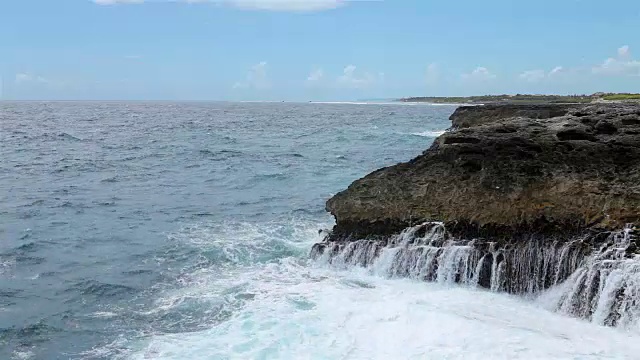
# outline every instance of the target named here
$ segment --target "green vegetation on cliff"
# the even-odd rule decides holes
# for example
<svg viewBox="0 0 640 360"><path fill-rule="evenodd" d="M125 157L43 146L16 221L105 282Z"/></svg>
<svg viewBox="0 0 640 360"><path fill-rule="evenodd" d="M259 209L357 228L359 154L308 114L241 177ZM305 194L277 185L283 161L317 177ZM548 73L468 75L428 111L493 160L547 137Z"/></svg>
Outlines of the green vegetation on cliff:
<svg viewBox="0 0 640 360"><path fill-rule="evenodd" d="M419 102L444 104L448 103L455 104L478 104L499 103L522 104L549 103L561 103L572 104L589 103L599 101L612 101L635 100L640 100L640 94L612 93L597 93L590 95L537 95L523 94L509 95L505 94L501 95L489 95L462 97L411 97L399 99L398 101L405 102Z"/></svg>
<svg viewBox="0 0 640 360"><path fill-rule="evenodd" d="M613 101L618 100L640 100L640 94L627 94L621 93L623 94L609 94L602 96L602 99L605 100Z"/></svg>

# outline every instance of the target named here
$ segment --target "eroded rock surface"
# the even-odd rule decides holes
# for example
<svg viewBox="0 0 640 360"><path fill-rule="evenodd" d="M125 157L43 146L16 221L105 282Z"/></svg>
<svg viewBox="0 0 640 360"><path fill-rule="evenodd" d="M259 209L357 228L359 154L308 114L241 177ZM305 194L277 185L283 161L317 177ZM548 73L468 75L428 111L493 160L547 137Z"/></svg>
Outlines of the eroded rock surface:
<svg viewBox="0 0 640 360"><path fill-rule="evenodd" d="M435 140L432 146L421 155L410 161L378 170L355 182L327 202L327 209L336 217L336 225L330 236L331 240L387 236L413 225L428 221L443 221L451 231L490 233L499 236L513 236L519 233L580 231L586 228L620 229L627 223L637 223L640 218L640 104L591 104L587 105L497 105L461 107L451 116L452 129Z"/></svg>

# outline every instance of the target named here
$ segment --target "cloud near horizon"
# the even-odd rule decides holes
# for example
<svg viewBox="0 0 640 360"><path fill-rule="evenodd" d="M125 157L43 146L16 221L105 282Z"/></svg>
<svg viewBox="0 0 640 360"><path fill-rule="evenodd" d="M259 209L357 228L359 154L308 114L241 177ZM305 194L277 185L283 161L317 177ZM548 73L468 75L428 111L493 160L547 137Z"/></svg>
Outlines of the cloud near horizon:
<svg viewBox="0 0 640 360"><path fill-rule="evenodd" d="M317 69L313 69L308 76L307 79L308 82L317 82L323 79L324 75L323 69L321 68L315 68Z"/></svg>
<svg viewBox="0 0 640 360"><path fill-rule="evenodd" d="M329 10L343 6L347 2L344 0L92 0L95 4L102 5L133 4L170 2L191 4L198 3L213 3L225 6L246 10L282 11L285 12L311 12Z"/></svg>
<svg viewBox="0 0 640 360"><path fill-rule="evenodd" d="M236 82L233 86L234 89L238 89L245 88L254 89L258 90L267 89L271 87L267 74L267 61L263 61L259 63L252 66L248 72L244 81Z"/></svg>
<svg viewBox="0 0 640 360"><path fill-rule="evenodd" d="M632 59L630 49L628 45L624 45L617 50L617 57L611 57L607 59L601 64L592 68L592 72L595 74L613 76L640 76L640 61Z"/></svg>
<svg viewBox="0 0 640 360"><path fill-rule="evenodd" d="M561 66L557 66L547 73L545 70L539 69L533 70L529 70L525 71L518 75L518 79L532 83L536 83L553 77L564 72L565 69Z"/></svg>
<svg viewBox="0 0 640 360"><path fill-rule="evenodd" d="M530 82L538 82L542 80L546 77L546 74L544 70L527 70L520 74L519 77L521 79Z"/></svg>
<svg viewBox="0 0 640 360"><path fill-rule="evenodd" d="M489 71L487 68L479 66L480 67L475 68L471 73L466 73L461 75L462 80L479 81L487 81L495 79L497 76Z"/></svg>
<svg viewBox="0 0 640 360"><path fill-rule="evenodd" d="M556 66L555 68L550 71L549 76L553 76L561 73L565 71L564 67L560 66Z"/></svg>
<svg viewBox="0 0 640 360"><path fill-rule="evenodd" d="M357 74L357 66L350 64L343 69L343 74L338 77L338 85L344 87L354 89L362 89L367 88L371 86L377 82L382 82L384 79L384 73L380 73L376 76L368 72L365 72L361 74Z"/></svg>
<svg viewBox="0 0 640 360"><path fill-rule="evenodd" d="M15 76L15 84L35 83L48 84L49 80L41 76L32 74L33 73L17 73Z"/></svg>
<svg viewBox="0 0 640 360"><path fill-rule="evenodd" d="M440 76L439 69L438 65L436 63L432 63L427 66L426 72L425 79L426 84L432 86L437 84Z"/></svg>

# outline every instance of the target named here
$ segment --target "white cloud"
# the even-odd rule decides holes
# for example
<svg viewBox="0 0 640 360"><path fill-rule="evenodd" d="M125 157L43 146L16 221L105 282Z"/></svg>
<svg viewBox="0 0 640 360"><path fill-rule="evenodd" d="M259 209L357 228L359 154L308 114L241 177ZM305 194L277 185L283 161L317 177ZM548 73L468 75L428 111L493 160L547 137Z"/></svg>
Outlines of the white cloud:
<svg viewBox="0 0 640 360"><path fill-rule="evenodd" d="M20 83L22 83L31 81L32 77L30 74L24 73L17 73L15 77L15 82L19 84Z"/></svg>
<svg viewBox="0 0 640 360"><path fill-rule="evenodd" d="M356 69L357 69L355 65L347 65L343 70L343 74L338 77L338 84L344 87L356 89L361 89L369 87L377 81L382 81L384 77L384 73L379 73L377 77L367 72L365 72L360 75L356 73Z"/></svg>
<svg viewBox="0 0 640 360"><path fill-rule="evenodd" d="M129 4L142 3L145 1L143 0L93 0L93 2L99 5L105 5L124 4Z"/></svg>
<svg viewBox="0 0 640 360"><path fill-rule="evenodd" d="M438 82L439 78L439 69L437 64L436 63L432 63L427 66L427 67L425 80L428 85L434 85Z"/></svg>
<svg viewBox="0 0 640 360"><path fill-rule="evenodd" d="M564 72L565 69L561 66L556 66L555 68L550 71L549 75L550 77L561 73Z"/></svg>
<svg viewBox="0 0 640 360"><path fill-rule="evenodd" d="M32 83L37 83L46 84L50 82L45 78L41 76L30 74L32 73L18 73L15 77L15 83L17 84Z"/></svg>
<svg viewBox="0 0 640 360"><path fill-rule="evenodd" d="M303 12L308 12L328 10L337 8L345 4L345 0L93 0L93 2L99 5L132 4L167 2L194 3L217 3L221 5L234 7L239 9L252 10L280 11Z"/></svg>
<svg viewBox="0 0 640 360"><path fill-rule="evenodd" d="M311 71L307 78L307 81L312 82L317 82L321 80L324 76L324 73L322 69L320 68L318 68Z"/></svg>
<svg viewBox="0 0 640 360"><path fill-rule="evenodd" d="M486 81L491 80L496 78L496 75L491 73L487 68L483 67L478 67L475 69L470 73L466 74L462 74L461 76L464 80L477 81Z"/></svg>
<svg viewBox="0 0 640 360"><path fill-rule="evenodd" d="M60 79L45 77L35 74L31 72L24 72L15 74L14 82L17 87L21 87L33 89L39 89L58 90L67 89L74 84L67 79Z"/></svg>
<svg viewBox="0 0 640 360"><path fill-rule="evenodd" d="M630 49L628 45L624 45L618 49L618 53L619 57L623 59L627 59L630 55Z"/></svg>
<svg viewBox="0 0 640 360"><path fill-rule="evenodd" d="M519 78L526 81L531 82L538 82L542 80L546 77L546 74L544 70L527 70L529 71L525 71L519 75Z"/></svg>
<svg viewBox="0 0 640 360"><path fill-rule="evenodd" d="M344 4L344 0L231 0L229 1L223 1L223 3L242 9L259 10L282 11L307 12L320 11L334 9Z"/></svg>
<svg viewBox="0 0 640 360"><path fill-rule="evenodd" d="M241 81L234 84L232 88L244 88L261 89L265 89L270 87L270 85L267 74L267 62L264 61L252 66L248 73L247 73L245 81Z"/></svg>
<svg viewBox="0 0 640 360"><path fill-rule="evenodd" d="M547 74L545 70L538 69L534 70L529 70L525 71L518 75L518 78L521 80L533 83L544 81L546 79L550 79L561 74L566 72L566 69L561 66L556 66L550 71Z"/></svg>
<svg viewBox="0 0 640 360"><path fill-rule="evenodd" d="M592 68L592 72L596 74L614 76L640 76L640 61L632 59L629 46L626 45L619 48L617 52L619 57L615 58L611 57L607 59L601 64Z"/></svg>

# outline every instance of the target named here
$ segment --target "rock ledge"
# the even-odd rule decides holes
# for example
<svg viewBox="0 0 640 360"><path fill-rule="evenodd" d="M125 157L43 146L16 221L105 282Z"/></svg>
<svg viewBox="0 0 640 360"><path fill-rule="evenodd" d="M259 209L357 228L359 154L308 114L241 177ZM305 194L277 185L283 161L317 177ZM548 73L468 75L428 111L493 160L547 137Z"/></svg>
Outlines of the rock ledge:
<svg viewBox="0 0 640 360"><path fill-rule="evenodd" d="M436 139L431 147L413 160L378 170L357 181L327 201L326 209L336 217L336 224L328 241L384 237L411 226L428 221L443 221L451 232L469 236L486 235L512 237L526 233L580 232L588 228L611 230L640 221L640 104L626 104L550 105L495 105L459 107L451 117L452 129Z"/></svg>

